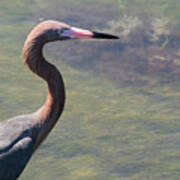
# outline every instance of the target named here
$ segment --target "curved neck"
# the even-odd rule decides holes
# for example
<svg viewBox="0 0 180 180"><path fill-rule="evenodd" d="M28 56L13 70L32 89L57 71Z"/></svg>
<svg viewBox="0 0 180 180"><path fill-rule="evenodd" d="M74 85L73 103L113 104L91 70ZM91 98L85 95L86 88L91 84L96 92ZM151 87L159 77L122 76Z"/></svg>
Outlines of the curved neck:
<svg viewBox="0 0 180 180"><path fill-rule="evenodd" d="M37 145L34 147L36 148L48 134L49 132L55 124L60 116L63 110L65 101L65 90L63 81L62 77L60 73L55 66L46 61L44 57L43 56L42 50L45 43L43 40L37 38L35 39L27 39L27 40L25 44L23 52L25 63L29 66L30 70L42 78L47 82L48 88L48 93L46 101L44 105L38 110L33 114L35 114L34 123L36 127L37 129L38 127Z"/></svg>

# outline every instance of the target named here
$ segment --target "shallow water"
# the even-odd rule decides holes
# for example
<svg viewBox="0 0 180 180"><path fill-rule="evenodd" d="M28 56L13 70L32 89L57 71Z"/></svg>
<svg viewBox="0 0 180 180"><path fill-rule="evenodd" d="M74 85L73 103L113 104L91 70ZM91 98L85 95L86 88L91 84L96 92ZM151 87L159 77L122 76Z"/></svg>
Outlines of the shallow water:
<svg viewBox="0 0 180 180"><path fill-rule="evenodd" d="M124 85L124 82L114 81L102 72L96 72L96 66L98 60L95 59L93 64L88 63L87 59L88 53L98 46L98 42L93 41L88 43L79 42L78 48L83 46L89 50L85 52L78 51L73 57L73 53L68 56L62 58L58 50L63 43L57 43L47 46L45 52L46 56L61 70L66 84L67 96L66 108L60 120L49 136L34 155L19 180L31 179L40 180L58 179L65 180L118 180L122 179L129 180L149 179L153 180L168 179L179 179L180 173L180 158L179 154L180 150L180 124L179 120L180 114L179 110L180 106L180 85L179 81L163 83L156 81L156 77L151 77L151 82L157 83L150 83L144 86ZM31 73L23 63L21 55L21 50L26 36L32 27L44 18L50 18L65 19L68 23L77 24L83 27L106 28L105 21L100 23L101 18L93 21L95 15L101 15L108 16L108 21L118 18L119 14L115 2L106 0L97 5L102 8L102 14L95 7L95 1L78 1L74 3L70 0L65 3L60 3L37 0L24 2L20 1L5 0L1 2L0 9L1 22L0 37L0 107L1 121L19 114L32 112L42 105L45 99L47 91L45 83L40 79ZM91 12L89 22L84 16L83 18L77 13L81 10ZM88 64L83 65L76 60L81 54ZM109 41L110 46L109 51L116 49L118 52L118 46ZM68 47L71 48L75 43L67 42ZM102 47L101 54L105 53L108 50ZM74 10L74 15L72 18L72 14L67 12L72 9ZM78 63L76 65L73 60Z"/></svg>

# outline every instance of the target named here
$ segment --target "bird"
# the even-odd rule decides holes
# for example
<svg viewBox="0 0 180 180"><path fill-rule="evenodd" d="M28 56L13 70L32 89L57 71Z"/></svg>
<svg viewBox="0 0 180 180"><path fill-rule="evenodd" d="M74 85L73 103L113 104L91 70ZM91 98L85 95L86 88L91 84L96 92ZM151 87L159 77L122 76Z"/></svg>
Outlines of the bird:
<svg viewBox="0 0 180 180"><path fill-rule="evenodd" d="M23 49L23 53L24 63L28 66L30 70L44 80L47 84L48 92L45 104L36 111L30 114L21 115L5 120L0 123L0 180L15 180L19 178L30 159L39 146L48 135L58 120L64 109L66 96L65 91L65 87L62 76L59 70L52 64L48 62L45 58L43 54L43 48L45 44L50 42L67 40L74 39L87 39L91 38L108 39L118 39L119 37L114 35L78 28L71 26L59 21L55 20L45 20L34 27L27 37L25 41Z"/></svg>

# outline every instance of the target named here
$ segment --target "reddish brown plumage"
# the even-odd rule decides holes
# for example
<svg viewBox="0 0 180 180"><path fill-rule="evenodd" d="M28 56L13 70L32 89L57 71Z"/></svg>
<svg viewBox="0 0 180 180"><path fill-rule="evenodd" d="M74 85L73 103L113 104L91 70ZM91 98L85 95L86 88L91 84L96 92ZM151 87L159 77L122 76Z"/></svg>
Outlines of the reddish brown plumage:
<svg viewBox="0 0 180 180"><path fill-rule="evenodd" d="M48 86L48 94L46 102L42 108L38 110L35 114L35 121L37 125L35 124L38 128L36 136L36 141L35 150L38 146L47 135L52 128L54 126L63 110L65 101L65 93L64 84L60 72L56 68L56 67L46 61L43 55L42 51L44 44L50 42L58 40L72 39L83 38L91 38L114 39L118 39L118 37L109 34L99 33L72 27L66 24L56 21L45 21L34 28L29 35L25 43L23 51L23 55L25 62L33 72L42 78L47 82ZM63 32L60 31L63 30Z"/></svg>
<svg viewBox="0 0 180 180"><path fill-rule="evenodd" d="M60 25L67 26L54 21L46 21L35 27L29 35L25 43L23 51L23 55L25 63L29 66L30 70L42 78L47 82L48 88L48 93L46 101L42 108L39 109L35 114L34 123L37 123L36 141L35 150L38 146L44 139L55 124L63 110L65 101L65 93L64 84L60 73L55 66L46 61L43 55L42 50L45 43L53 41L58 39L57 34L52 32L49 36L48 32L50 34L49 30L60 28Z"/></svg>

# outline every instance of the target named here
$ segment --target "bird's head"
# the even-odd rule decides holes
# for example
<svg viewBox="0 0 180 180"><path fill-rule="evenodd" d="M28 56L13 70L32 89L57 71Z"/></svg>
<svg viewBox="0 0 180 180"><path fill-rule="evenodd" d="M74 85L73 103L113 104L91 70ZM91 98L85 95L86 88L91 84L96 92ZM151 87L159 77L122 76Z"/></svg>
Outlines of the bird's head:
<svg viewBox="0 0 180 180"><path fill-rule="evenodd" d="M58 30L57 28L57 33L60 39L60 40L69 39L86 39L91 38L108 39L119 39L118 37L113 35L102 33L97 32L88 30L87 29L83 29L74 27L60 23L61 25L61 26Z"/></svg>
<svg viewBox="0 0 180 180"><path fill-rule="evenodd" d="M76 28L61 22L52 20L48 20L41 23L34 28L30 34L30 38L32 39L34 35L35 38L40 36L42 41L44 38L44 41L49 42L58 40L77 39L97 38L102 39L118 39L118 37L113 35L102 33L92 31L84 29Z"/></svg>

